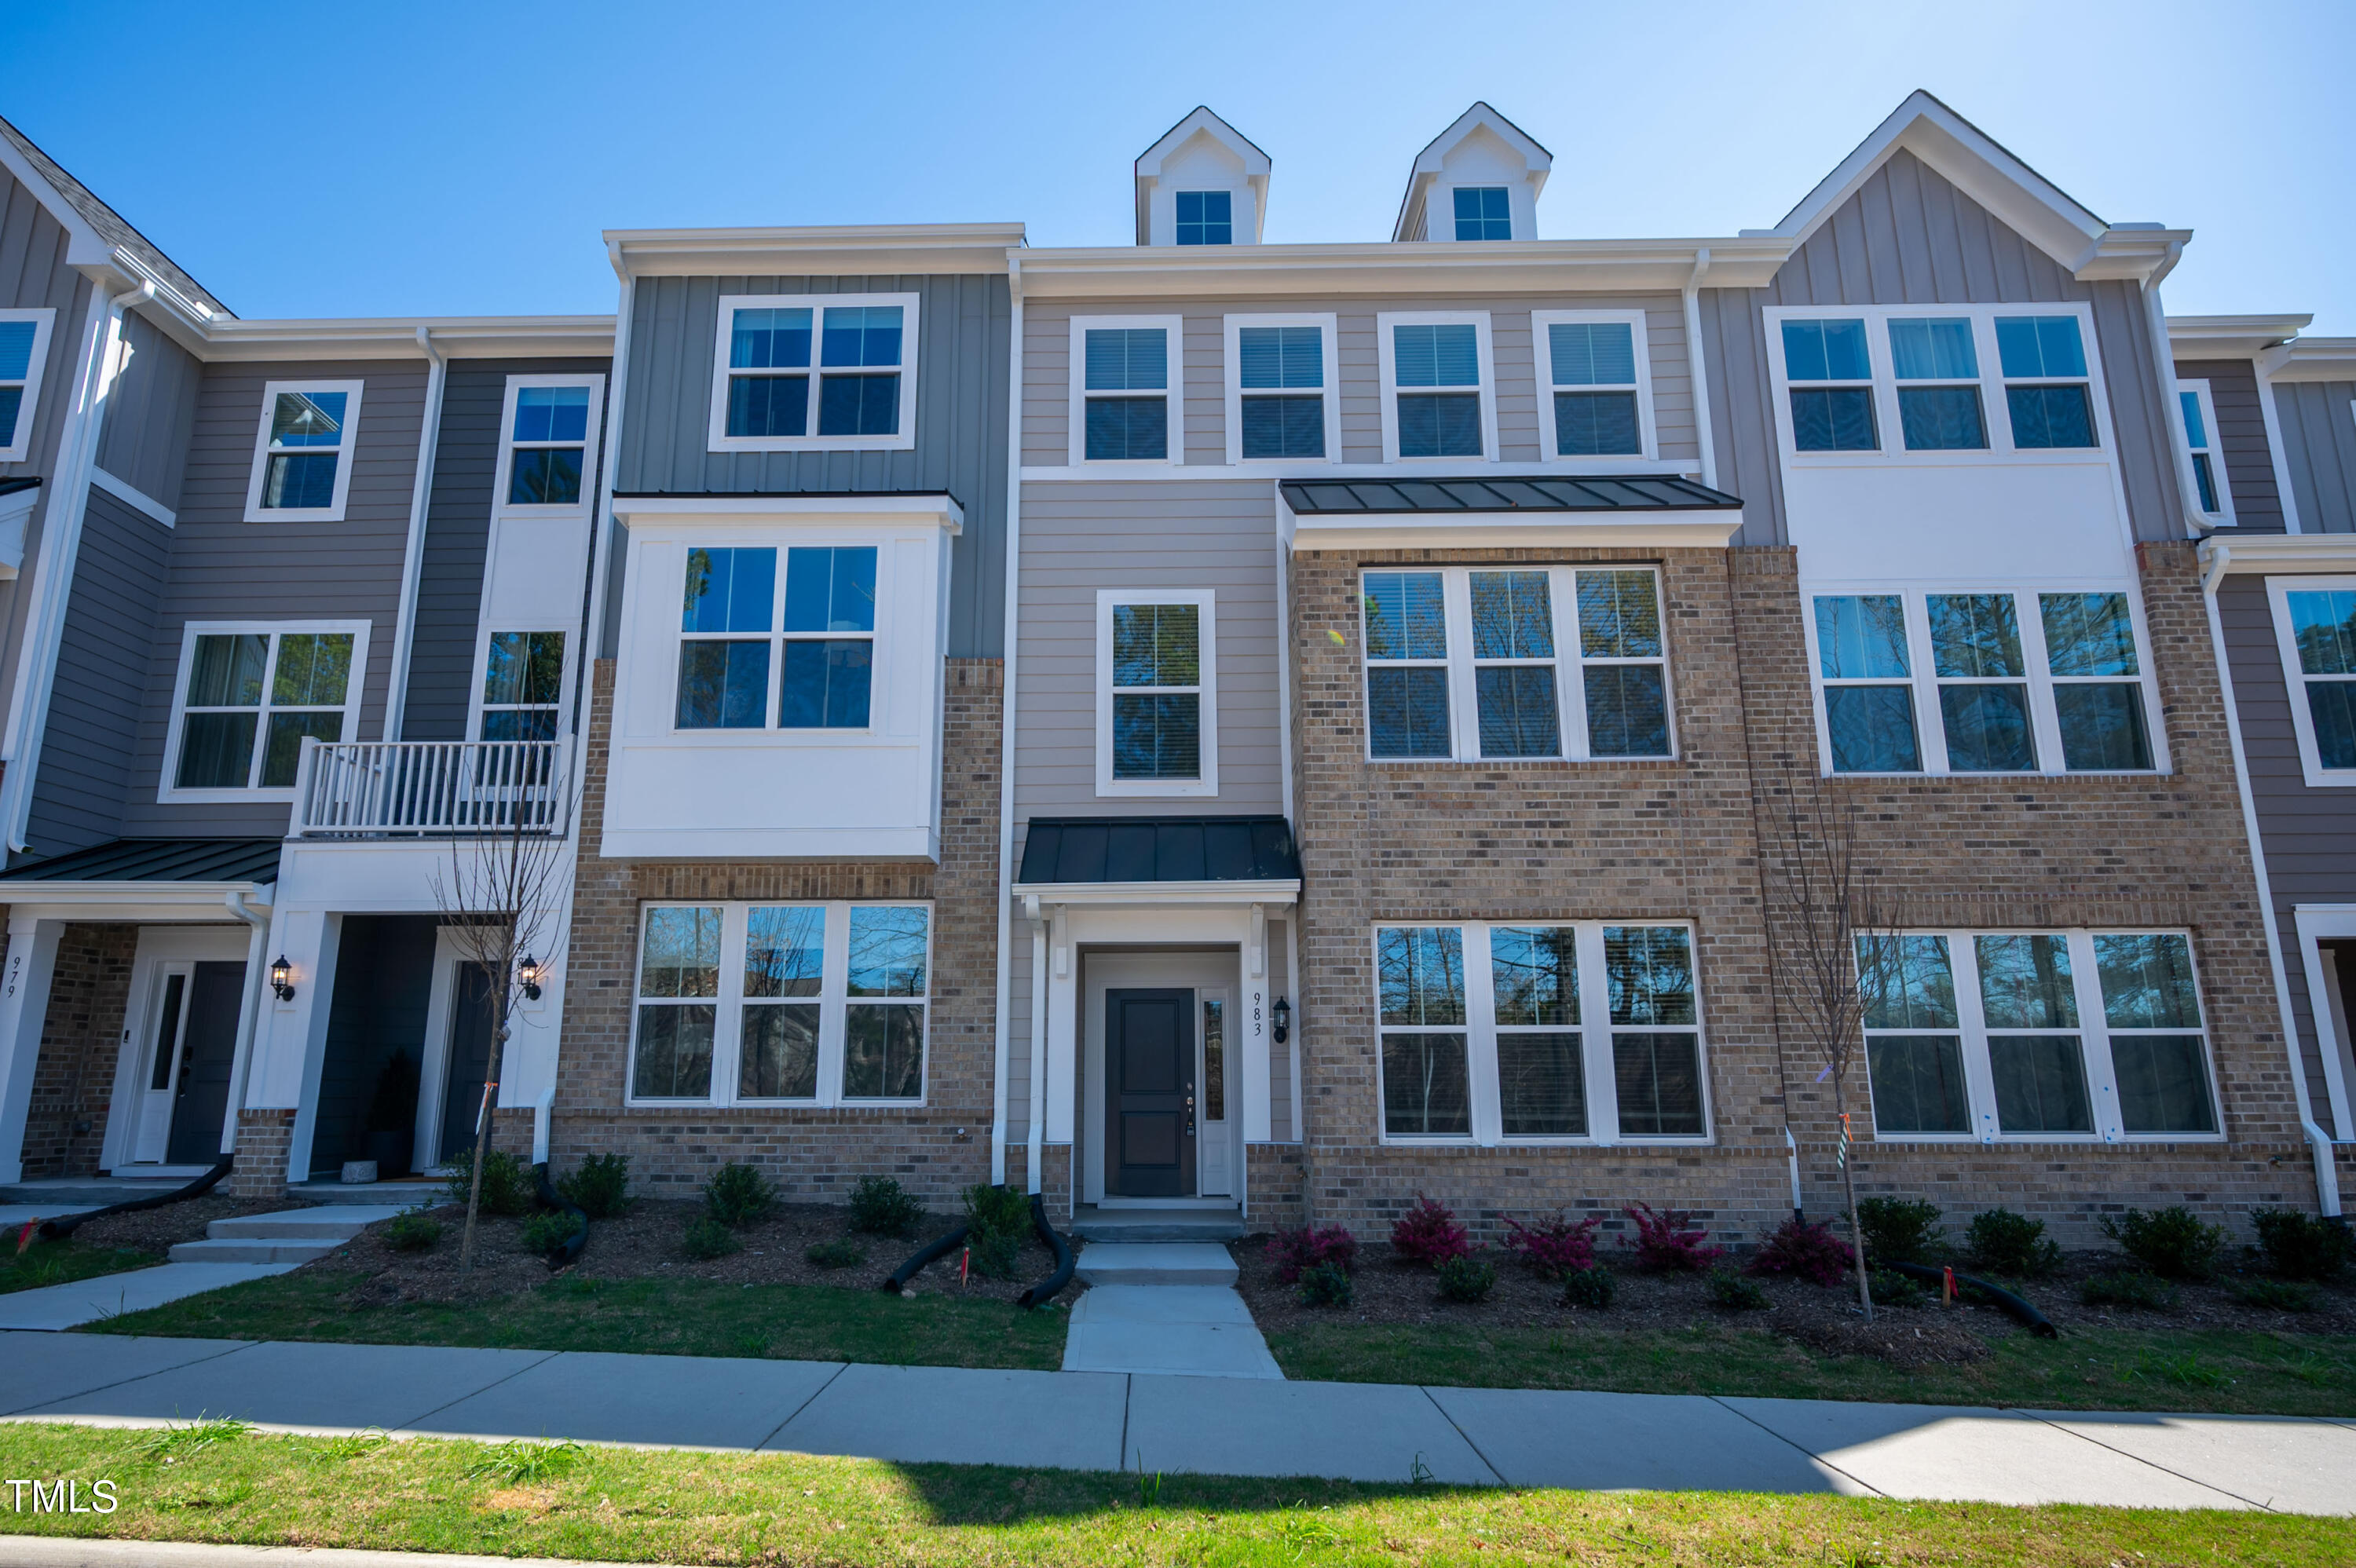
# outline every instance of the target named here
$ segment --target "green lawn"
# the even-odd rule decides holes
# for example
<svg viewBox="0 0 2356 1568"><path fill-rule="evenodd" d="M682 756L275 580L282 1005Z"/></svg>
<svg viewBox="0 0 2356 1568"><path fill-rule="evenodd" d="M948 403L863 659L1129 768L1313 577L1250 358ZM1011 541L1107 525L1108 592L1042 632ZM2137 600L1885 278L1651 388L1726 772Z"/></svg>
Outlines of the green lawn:
<svg viewBox="0 0 2356 1568"><path fill-rule="evenodd" d="M162 1256L135 1249L112 1249L80 1244L71 1240L35 1241L21 1254L14 1252L15 1232L0 1232L0 1294L61 1284L164 1263Z"/></svg>
<svg viewBox="0 0 2356 1568"><path fill-rule="evenodd" d="M840 1287L728 1284L695 1279L599 1280L573 1275L494 1304L347 1307L340 1299L350 1275L297 1271L203 1294L86 1326L85 1332L190 1337L511 1348L1053 1370L1061 1364L1068 1313L1061 1308L1023 1313L1003 1301L967 1300L932 1291L912 1298Z"/></svg>
<svg viewBox="0 0 2356 1568"><path fill-rule="evenodd" d="M1760 1330L1715 1326L1666 1332L1377 1326L1334 1322L1269 1334L1270 1348L1289 1379L1486 1386L2106 1409L2331 1415L2356 1413L2356 1338L2237 1332L2074 1330L2053 1341L2016 1334L1995 1341L1991 1357L1969 1365L1902 1369L1869 1357L1825 1357Z"/></svg>
<svg viewBox="0 0 2356 1568"><path fill-rule="evenodd" d="M1910 1503L1832 1497L1485 1491L928 1466L788 1456L722 1455L532 1445L261 1436L221 1424L163 1433L28 1424L0 1424L0 1465L9 1476L76 1480L85 1507L94 1481L111 1479L119 1506L112 1515L13 1512L0 1531L666 1563L853 1565L1013 1564L2036 1564L2079 1568L2201 1563L2332 1568L2356 1559L2356 1523L2270 1514Z"/></svg>

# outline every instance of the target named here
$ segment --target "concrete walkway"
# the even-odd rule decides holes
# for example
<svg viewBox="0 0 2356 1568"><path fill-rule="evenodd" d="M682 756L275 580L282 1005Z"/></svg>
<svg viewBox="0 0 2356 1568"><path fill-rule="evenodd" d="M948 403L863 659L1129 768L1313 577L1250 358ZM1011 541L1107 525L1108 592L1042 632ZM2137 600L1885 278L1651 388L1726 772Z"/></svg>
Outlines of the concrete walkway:
<svg viewBox="0 0 2356 1568"><path fill-rule="evenodd" d="M559 1438L636 1445L843 1455L896 1461L1346 1478L1400 1485L1421 1474L1441 1482L1523 1487L1821 1492L2027 1504L2053 1502L2356 1514L2356 1420L2108 1414L1794 1401L1455 1389L1223 1378L893 1367L659 1356L0 1333L0 1418L137 1426L230 1414L275 1430L338 1434L372 1427L406 1435Z"/></svg>
<svg viewBox="0 0 2356 1568"><path fill-rule="evenodd" d="M1282 1373L1235 1284L1238 1269L1225 1245L1197 1242L1089 1243L1077 1256L1076 1276L1090 1286L1073 1306L1063 1365L1065 1371L1095 1371L1282 1380Z"/></svg>
<svg viewBox="0 0 2356 1568"><path fill-rule="evenodd" d="M0 1330L59 1331L130 1312L139 1311L204 1292L293 1270L297 1263L172 1263L96 1276L71 1283L0 1294Z"/></svg>

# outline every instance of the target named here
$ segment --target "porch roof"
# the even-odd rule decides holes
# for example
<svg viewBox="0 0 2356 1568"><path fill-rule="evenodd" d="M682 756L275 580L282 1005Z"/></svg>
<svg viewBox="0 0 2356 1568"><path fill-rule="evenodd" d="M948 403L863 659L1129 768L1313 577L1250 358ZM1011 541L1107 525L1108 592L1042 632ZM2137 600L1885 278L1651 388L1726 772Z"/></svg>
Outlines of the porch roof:
<svg viewBox="0 0 2356 1568"><path fill-rule="evenodd" d="M1284 500L1297 516L1624 511L1680 511L1740 509L1743 502L1738 497L1673 475L1615 474L1529 477L1443 476L1409 479L1287 479L1279 483Z"/></svg>
<svg viewBox="0 0 2356 1568"><path fill-rule="evenodd" d="M22 864L0 872L0 880L43 882L145 882L258 883L276 881L283 840L279 838L125 838Z"/></svg>
<svg viewBox="0 0 2356 1568"><path fill-rule="evenodd" d="M1069 818L1033 818L1031 822L1017 884L1033 886L1109 883L1298 882L1301 865L1289 823L1283 816L1222 816Z"/></svg>

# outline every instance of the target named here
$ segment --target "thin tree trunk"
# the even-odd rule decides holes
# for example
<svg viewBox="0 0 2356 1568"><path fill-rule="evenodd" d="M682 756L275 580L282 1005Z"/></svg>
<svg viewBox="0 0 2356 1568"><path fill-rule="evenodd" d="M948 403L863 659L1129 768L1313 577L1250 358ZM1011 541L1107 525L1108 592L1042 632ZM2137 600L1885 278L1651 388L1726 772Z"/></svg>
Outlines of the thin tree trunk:
<svg viewBox="0 0 2356 1568"><path fill-rule="evenodd" d="M504 995L495 984L491 995L495 1025L483 1101L480 1108L461 1253L461 1273L471 1271L481 1192L508 1029Z"/></svg>
<svg viewBox="0 0 2356 1568"><path fill-rule="evenodd" d="M1867 1276L1867 1263L1853 1175L1854 1149L1845 1136L1847 1125L1844 1092L1840 1083L1840 1072L1835 1072L1835 1106L1843 1140L1839 1147L1839 1166L1843 1180L1847 1218L1850 1225L1854 1264L1857 1275L1858 1297L1865 1318L1869 1323L1874 1320L1874 1307Z"/></svg>

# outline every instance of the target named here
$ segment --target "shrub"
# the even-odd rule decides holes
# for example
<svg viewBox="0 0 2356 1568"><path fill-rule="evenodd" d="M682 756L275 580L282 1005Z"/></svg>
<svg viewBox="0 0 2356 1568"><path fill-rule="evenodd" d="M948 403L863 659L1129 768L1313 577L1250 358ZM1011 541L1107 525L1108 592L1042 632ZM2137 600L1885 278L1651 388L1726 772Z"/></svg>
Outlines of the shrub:
<svg viewBox="0 0 2356 1568"><path fill-rule="evenodd" d="M2101 1221L2102 1231L2153 1272L2167 1278L2197 1279L2208 1276L2226 1236L2222 1228L2201 1221L2189 1208L2180 1205L2152 1211L2128 1211L2117 1216L2104 1216Z"/></svg>
<svg viewBox="0 0 2356 1568"><path fill-rule="evenodd" d="M519 1240L520 1249L527 1253L552 1259L575 1235L576 1228L585 1223L565 1211L546 1211L534 1215L522 1226Z"/></svg>
<svg viewBox="0 0 2356 1568"><path fill-rule="evenodd" d="M866 1250L858 1243L846 1238L839 1238L811 1244L805 1251L805 1260L814 1266L829 1269L837 1269L856 1266L865 1261Z"/></svg>
<svg viewBox="0 0 2356 1568"><path fill-rule="evenodd" d="M1574 1223L1559 1213L1526 1227L1508 1218L1505 1248L1521 1255L1526 1264L1543 1277L1557 1278L1594 1265L1594 1232L1601 1221L1592 1216Z"/></svg>
<svg viewBox="0 0 2356 1568"><path fill-rule="evenodd" d="M1561 1301L1565 1307L1601 1310L1608 1309L1612 1304L1616 1292L1616 1275L1609 1269L1597 1263L1584 1267L1571 1270L1564 1275Z"/></svg>
<svg viewBox="0 0 2356 1568"><path fill-rule="evenodd" d="M608 1154L586 1156L579 1168L558 1180L558 1195L579 1208L591 1220L617 1218L631 1203L627 1189L628 1158L627 1155Z"/></svg>
<svg viewBox="0 0 2356 1568"><path fill-rule="evenodd" d="M1277 1283L1290 1285L1300 1281L1308 1270L1331 1264L1346 1274L1354 1270L1358 1244L1353 1233L1344 1227L1337 1225L1320 1228L1304 1227L1272 1234L1266 1253L1274 1266Z"/></svg>
<svg viewBox="0 0 2356 1568"><path fill-rule="evenodd" d="M1748 1273L1760 1275L1793 1275L1822 1286L1838 1285L1853 1263L1853 1248L1833 1234L1827 1222L1808 1223L1795 1218L1785 1221L1763 1242L1746 1265Z"/></svg>
<svg viewBox="0 0 2356 1568"><path fill-rule="evenodd" d="M2316 1310L2320 1303L2319 1294L2313 1285L2280 1280L2251 1280L2235 1286L2234 1294L2243 1302L2253 1307L2294 1313L2305 1313Z"/></svg>
<svg viewBox="0 0 2356 1568"><path fill-rule="evenodd" d="M1445 1259L1437 1267L1439 1293L1444 1299L1453 1302L1470 1304L1484 1300L1495 1284L1496 1271L1494 1264L1476 1256L1467 1255Z"/></svg>
<svg viewBox="0 0 2356 1568"><path fill-rule="evenodd" d="M1298 1295L1302 1304L1312 1307L1348 1307L1354 1300L1354 1281L1348 1269L1336 1262L1323 1262L1306 1267L1299 1276Z"/></svg>
<svg viewBox="0 0 2356 1568"><path fill-rule="evenodd" d="M2150 1275L2133 1272L2115 1272L2095 1275L2083 1281L2080 1288L2081 1300L2088 1306L2112 1306L2140 1309L2161 1309L2174 1306L2178 1296L2174 1289Z"/></svg>
<svg viewBox="0 0 2356 1568"><path fill-rule="evenodd" d="M1766 1309L1770 1304L1764 1290L1753 1280L1720 1265L1710 1270L1707 1281L1707 1290L1711 1301L1720 1307L1736 1311Z"/></svg>
<svg viewBox="0 0 2356 1568"><path fill-rule="evenodd" d="M1869 1281L1870 1295L1877 1307L1912 1307L1922 1305L1931 1299L1931 1293L1918 1282L1908 1275L1889 1269L1869 1269Z"/></svg>
<svg viewBox="0 0 2356 1568"><path fill-rule="evenodd" d="M437 1242L443 1231L442 1223L421 1213L406 1212L398 1216L387 1224L382 1233L385 1242L395 1251L405 1253L420 1253L430 1250Z"/></svg>
<svg viewBox="0 0 2356 1568"><path fill-rule="evenodd" d="M741 1164L723 1165L702 1187L702 1195L709 1218L732 1228L741 1228L767 1218L777 1205L775 1191L766 1176L755 1167Z"/></svg>
<svg viewBox="0 0 2356 1568"><path fill-rule="evenodd" d="M872 1175L861 1178L848 1199L852 1229L863 1232L891 1237L904 1237L922 1221L924 1211L918 1200L892 1177Z"/></svg>
<svg viewBox="0 0 2356 1568"><path fill-rule="evenodd" d="M1419 1193L1416 1203L1394 1224L1391 1234L1391 1248L1403 1259L1434 1267L1448 1261L1469 1256L1472 1250L1467 1231L1456 1221L1449 1207Z"/></svg>
<svg viewBox="0 0 2356 1568"><path fill-rule="evenodd" d="M1935 1203L1879 1195L1859 1200L1857 1218L1865 1241L1869 1267L1877 1261L1928 1263L1942 1241L1941 1211Z"/></svg>
<svg viewBox="0 0 2356 1568"><path fill-rule="evenodd" d="M1965 1248L1973 1263L1985 1269L2014 1278L2033 1277L2048 1274L2061 1264L2061 1248L2044 1235L2045 1222L1998 1207L1975 1216L1966 1231Z"/></svg>
<svg viewBox="0 0 2356 1568"><path fill-rule="evenodd" d="M2287 1210L2258 1209L2250 1215L2258 1235L2260 1248L2273 1272L2288 1280L2326 1280L2337 1275L2351 1259L2351 1235L2344 1221Z"/></svg>
<svg viewBox="0 0 2356 1568"><path fill-rule="evenodd" d="M742 1246L741 1241L726 1224L707 1214L691 1221L684 1232L682 1244L689 1256L698 1259L713 1259L739 1251Z"/></svg>
<svg viewBox="0 0 2356 1568"><path fill-rule="evenodd" d="M536 1200L535 1183L530 1168L514 1154L492 1148L484 1162L480 1212L503 1215L520 1215L530 1211ZM474 1149L464 1148L449 1161L450 1170L445 1185L452 1200L462 1205L467 1202L471 1187Z"/></svg>
<svg viewBox="0 0 2356 1568"><path fill-rule="evenodd" d="M962 1189L968 1225L967 1244L974 1271L991 1277L1011 1278L1015 1275L1031 1222L1029 1196L1006 1187L984 1183Z"/></svg>
<svg viewBox="0 0 2356 1568"><path fill-rule="evenodd" d="M1633 1248L1638 1266L1649 1272L1701 1272L1724 1256L1726 1249L1708 1243L1706 1229L1687 1229L1693 1219L1687 1211L1671 1210L1655 1211L1647 1204L1638 1203L1624 1207L1622 1212L1637 1226L1637 1239Z"/></svg>

